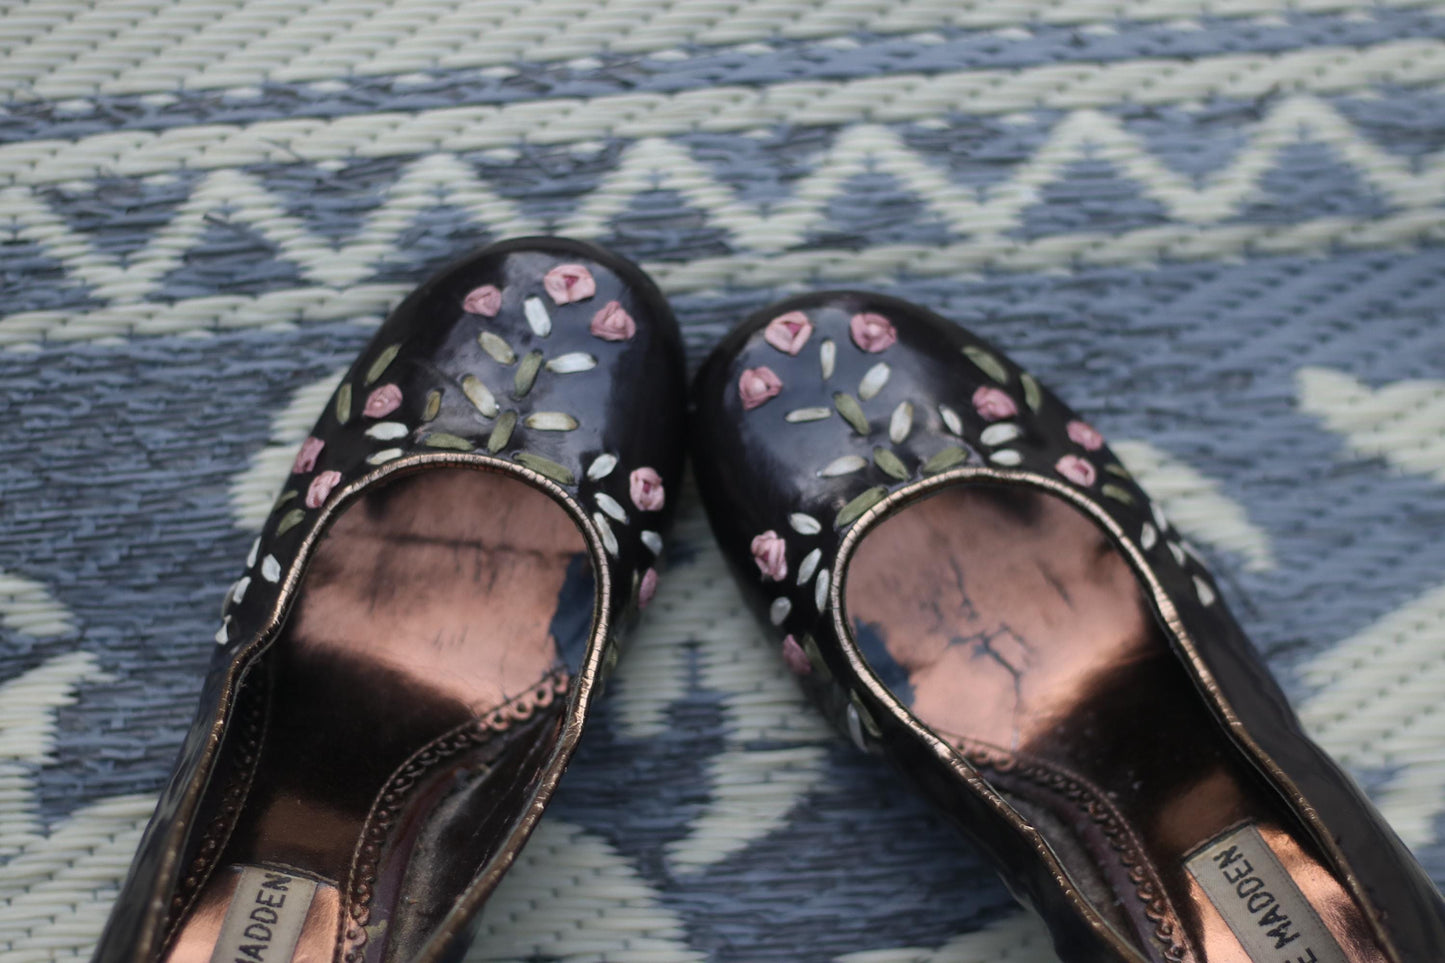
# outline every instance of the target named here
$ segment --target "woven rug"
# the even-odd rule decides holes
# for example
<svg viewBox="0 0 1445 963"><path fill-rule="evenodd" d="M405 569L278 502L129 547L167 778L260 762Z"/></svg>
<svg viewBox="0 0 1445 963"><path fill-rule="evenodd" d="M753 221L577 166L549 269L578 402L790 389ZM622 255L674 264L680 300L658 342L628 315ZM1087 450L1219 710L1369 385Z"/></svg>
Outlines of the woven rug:
<svg viewBox="0 0 1445 963"><path fill-rule="evenodd" d="M1416 0L411 0L2 0L0 11L0 953L7 963L86 957L191 714L222 595L322 398L391 304L442 262L485 241L531 231L597 239L644 263L674 300L694 362L739 317L792 291L858 285L920 301L995 340L1094 419L1222 576L1226 593L1317 736L1363 784L1438 881L1445 882L1445 95L1445 6ZM471 961L954 963L1053 960L1044 929L1018 911L978 857L876 761L859 756L820 725L736 596L690 492L659 594L535 839L488 907Z"/></svg>

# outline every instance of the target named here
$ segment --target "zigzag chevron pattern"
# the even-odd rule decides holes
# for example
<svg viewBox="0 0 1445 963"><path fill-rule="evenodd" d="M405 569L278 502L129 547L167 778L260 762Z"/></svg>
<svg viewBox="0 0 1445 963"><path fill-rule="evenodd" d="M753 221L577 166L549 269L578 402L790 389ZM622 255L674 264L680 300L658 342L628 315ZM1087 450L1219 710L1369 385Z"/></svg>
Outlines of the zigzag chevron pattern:
<svg viewBox="0 0 1445 963"><path fill-rule="evenodd" d="M353 238L339 248L314 234L253 176L237 170L217 170L204 177L167 225L125 264L98 251L83 234L73 231L33 189L14 187L0 191L0 216L13 222L15 233L63 264L70 278L85 285L92 298L113 303L140 302L160 292L163 276L176 267L221 211L230 222L246 225L270 241L313 283L341 287L367 280L422 211L443 204L456 207L495 234L519 234L552 227L564 234L599 236L638 196L656 189L674 189L713 224L724 229L738 250L766 254L794 249L826 224L829 204L846 196L849 179L868 172L892 175L956 235L975 238L1001 237L1018 228L1026 210L1076 161L1101 158L1139 185L1142 196L1159 204L1174 221L1202 225L1223 223L1235 217L1288 146L1305 143L1328 146L1395 210L1432 211L1445 199L1445 151L1411 161L1374 146L1328 102L1308 96L1281 101L1250 131L1246 145L1227 166L1196 185L1152 155L1146 142L1109 114L1091 110L1076 111L1059 122L1043 145L1015 168L1007 181L981 191L955 183L949 172L914 151L889 127L862 124L842 132L785 200L762 207L747 203L678 143L648 138L627 148L615 170L579 205L576 215L555 226L539 224L493 190L470 165L453 155L437 154L414 160Z"/></svg>
<svg viewBox="0 0 1445 963"><path fill-rule="evenodd" d="M171 171L403 156L432 151L512 150L518 145L586 145L598 139L672 136L696 131L719 133L757 130L777 126L832 126L853 122L895 123L963 115L1007 115L1023 111L1196 104L1211 97L1253 101L1283 94L1329 95L1368 92L1376 85L1408 87L1445 82L1445 42L1410 38L1357 47L1309 47L1272 54L1226 54L1183 59L1160 58L1108 63L1053 63L1021 70L994 69L888 75L841 82L810 80L759 86L717 86L671 93L643 92L586 98L543 98L513 103L324 118L304 117L159 130L123 130L71 140L24 141L0 146L0 183L41 184L104 176L136 176Z"/></svg>

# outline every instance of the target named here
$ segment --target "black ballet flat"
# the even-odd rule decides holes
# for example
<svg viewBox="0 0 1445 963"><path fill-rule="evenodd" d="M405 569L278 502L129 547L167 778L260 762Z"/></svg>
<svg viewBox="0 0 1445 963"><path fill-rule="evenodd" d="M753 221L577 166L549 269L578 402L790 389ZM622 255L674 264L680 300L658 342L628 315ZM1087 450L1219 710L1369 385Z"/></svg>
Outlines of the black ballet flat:
<svg viewBox="0 0 1445 963"><path fill-rule="evenodd" d="M662 538L679 490L685 389L680 334L662 295L637 267L591 245L537 237L495 245L453 265L423 284L383 324L327 403L227 600L198 714L94 955L100 963L263 961L431 961L457 958L480 908L531 833L575 748L589 707L618 656L618 638L655 591Z"/></svg>
<svg viewBox="0 0 1445 963"><path fill-rule="evenodd" d="M778 639L783 657L825 712L863 749L896 763L982 847L1018 899L1044 916L1061 957L1070 961L1313 963L1422 963L1440 959L1445 943L1445 904L1421 868L1350 779L1304 734L1278 685L1229 613L1209 573L1092 427L993 347L936 315L899 300L862 293L825 293L795 298L747 319L708 358L694 385L695 470L716 536L751 604Z"/></svg>

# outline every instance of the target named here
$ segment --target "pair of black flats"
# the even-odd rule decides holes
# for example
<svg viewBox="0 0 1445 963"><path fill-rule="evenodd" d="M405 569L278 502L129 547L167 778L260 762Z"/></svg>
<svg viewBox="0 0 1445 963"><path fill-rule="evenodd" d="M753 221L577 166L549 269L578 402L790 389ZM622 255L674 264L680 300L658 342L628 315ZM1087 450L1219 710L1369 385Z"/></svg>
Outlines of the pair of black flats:
<svg viewBox="0 0 1445 963"><path fill-rule="evenodd" d="M1445 907L1430 880L1348 777L1309 740L1197 558L1090 426L996 348L921 307L863 292L803 295L748 318L712 352L687 399L680 335L666 301L639 268L589 244L529 238L490 247L431 278L386 320L325 407L227 600L198 714L96 952L96 961L386 963L459 959L479 910L536 825L566 766L628 625L651 600L688 443L717 539L752 605L816 704L864 751L891 759L981 847L1020 901L1042 914L1065 961L1312 963L1414 963L1445 958Z"/></svg>

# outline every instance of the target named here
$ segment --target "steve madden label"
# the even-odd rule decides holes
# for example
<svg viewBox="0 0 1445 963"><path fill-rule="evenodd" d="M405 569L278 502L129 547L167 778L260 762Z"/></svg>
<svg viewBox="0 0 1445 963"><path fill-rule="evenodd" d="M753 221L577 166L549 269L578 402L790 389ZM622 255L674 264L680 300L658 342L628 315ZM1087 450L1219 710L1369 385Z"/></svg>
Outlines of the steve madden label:
<svg viewBox="0 0 1445 963"><path fill-rule="evenodd" d="M1243 947L1252 963L1349 963L1346 956L1256 828L1251 823L1220 836L1187 859L1186 866Z"/></svg>
<svg viewBox="0 0 1445 963"><path fill-rule="evenodd" d="M291 959L302 930L317 885L315 881L260 867L245 867L236 888L209 963L288 963Z"/></svg>

